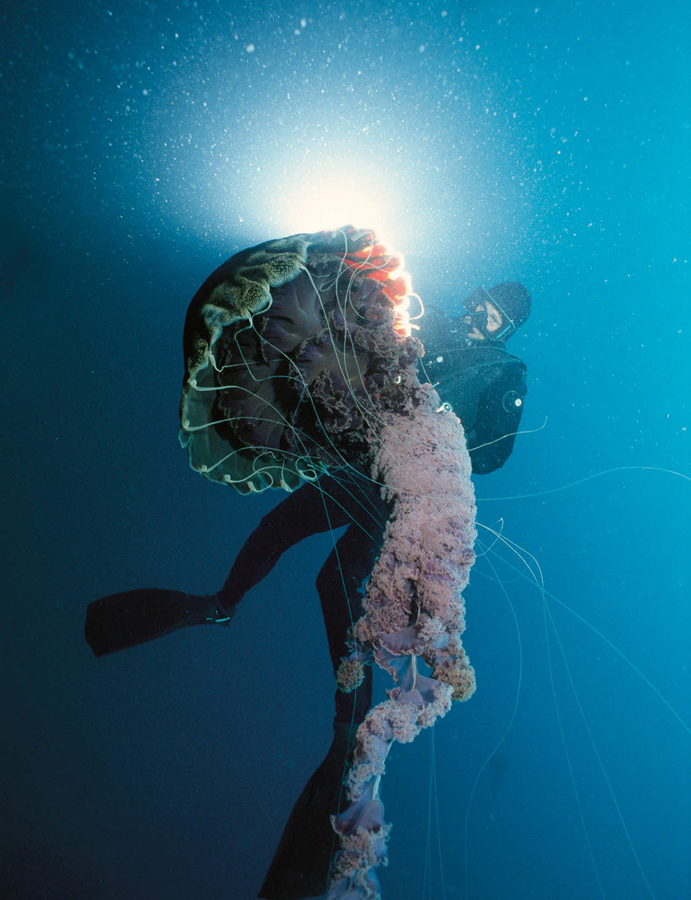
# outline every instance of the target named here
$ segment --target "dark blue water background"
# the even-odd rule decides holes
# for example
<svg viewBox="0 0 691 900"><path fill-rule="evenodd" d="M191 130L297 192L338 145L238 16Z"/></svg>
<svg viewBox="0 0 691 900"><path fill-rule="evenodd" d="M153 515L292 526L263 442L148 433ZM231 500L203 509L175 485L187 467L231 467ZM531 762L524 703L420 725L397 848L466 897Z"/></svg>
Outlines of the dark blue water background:
<svg viewBox="0 0 691 900"><path fill-rule="evenodd" d="M618 646L690 721L689 480L655 471L625 470L552 494L540 494L613 467L657 466L691 475L689 228L690 16L687 2L392 3L379 6L339 3L16 2L1 20L3 482L2 520L3 854L0 895L18 900L248 899L255 896L293 801L330 742L332 678L313 579L331 544L327 535L294 549L245 602L229 630L196 629L96 662L81 637L85 606L100 595L147 584L204 592L218 588L244 538L280 495L241 498L194 475L177 443L182 324L188 301L205 276L233 251L271 237L342 222L294 222L295 198L331 167L352 188L376 195L421 296L452 311L476 284L519 278L533 291L535 313L512 347L529 365L523 436L505 469L477 482L479 498L536 496L479 503L479 517L537 557L549 590ZM478 674L478 692L435 727L439 838L433 828L432 888L424 888L429 794L430 735L392 751L382 792L394 827L382 889L387 900L690 897L690 735L612 647L554 601L549 603L594 744L583 723L550 626L548 650L542 599L511 552L495 543L492 553L478 561L469 591L467 645ZM468 869L463 837L472 782L510 723L518 685L519 659L514 613L521 631L523 676L515 719L493 763L481 774L468 816ZM593 747L599 754L650 890L630 848ZM560 735L556 695L572 772ZM586 838L571 779L579 791Z"/></svg>

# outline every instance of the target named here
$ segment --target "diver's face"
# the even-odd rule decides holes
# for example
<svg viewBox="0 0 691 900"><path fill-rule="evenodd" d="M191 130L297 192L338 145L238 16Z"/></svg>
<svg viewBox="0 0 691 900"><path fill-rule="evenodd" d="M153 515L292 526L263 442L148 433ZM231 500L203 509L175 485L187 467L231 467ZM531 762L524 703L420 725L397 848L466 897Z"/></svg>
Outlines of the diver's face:
<svg viewBox="0 0 691 900"><path fill-rule="evenodd" d="M478 304L475 311L480 312L485 311L487 315L487 322L486 329L489 334L497 333L503 325L503 319L501 314L497 308L488 300ZM485 340L485 335L474 325L468 334L469 339L474 340ZM469 326L472 320L470 316L466 316L465 321Z"/></svg>

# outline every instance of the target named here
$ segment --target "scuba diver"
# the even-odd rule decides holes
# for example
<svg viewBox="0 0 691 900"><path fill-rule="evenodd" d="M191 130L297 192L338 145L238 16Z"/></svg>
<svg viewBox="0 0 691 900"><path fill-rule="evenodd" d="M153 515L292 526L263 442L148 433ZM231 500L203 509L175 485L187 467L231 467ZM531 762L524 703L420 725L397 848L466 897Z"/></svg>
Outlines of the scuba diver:
<svg viewBox="0 0 691 900"><path fill-rule="evenodd" d="M530 316L531 298L526 288L518 282L504 282L488 290L479 286L464 302L465 315L453 318L434 309L427 310L424 317L424 343L427 350L421 367L445 402L449 403L460 419L464 429L472 463L473 474L487 474L504 465L512 451L521 416L526 389L526 368L524 362L506 352L505 343Z"/></svg>
<svg viewBox="0 0 691 900"><path fill-rule="evenodd" d="M380 495L380 486L363 476L341 471L302 485L267 514L242 546L223 587L216 594L201 596L163 589L132 590L93 601L88 607L84 636L97 657L152 640L181 628L199 624L229 624L243 596L269 573L285 551L310 536L348 525L321 569L316 579L334 672L347 652L349 628L363 613L364 588L382 545L389 507ZM433 310L425 314L423 336L427 350L420 368L459 417L465 430L474 474L487 474L504 465L512 451L526 392L526 366L505 350L505 343L529 317L532 298L519 282L505 282L487 290L479 286L464 302L464 314L455 317ZM336 690L333 740L328 753L303 790L292 811L258 896L267 900L298 900L325 894L336 837L329 819L347 805L343 782L355 733L372 705L372 667L366 666L363 684L349 694Z"/></svg>

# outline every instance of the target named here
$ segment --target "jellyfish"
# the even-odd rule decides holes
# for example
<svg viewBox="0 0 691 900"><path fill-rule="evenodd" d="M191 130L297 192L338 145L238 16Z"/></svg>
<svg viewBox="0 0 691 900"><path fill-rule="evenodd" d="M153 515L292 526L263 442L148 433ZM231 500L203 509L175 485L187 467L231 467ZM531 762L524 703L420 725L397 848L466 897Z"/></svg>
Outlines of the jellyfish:
<svg viewBox="0 0 691 900"><path fill-rule="evenodd" d="M462 595L474 560L475 508L470 461L461 424L431 386L419 380L416 368L424 347L412 334L409 310L411 286L401 255L387 250L372 231L347 228L272 240L233 256L206 280L189 305L184 332L185 371L180 411L180 441L187 450L192 469L245 495L274 487L290 491L329 472L355 472L372 480L390 509L383 544L365 588L364 613L351 627L347 649L336 674L339 689L349 693L361 685L367 665L377 664L393 678L385 700L372 708L358 729L346 782L349 806L330 818L339 842L330 873L328 900L374 900L381 895L375 868L386 863L389 831L379 790L387 756L394 742L407 743L475 691L475 676L460 640L466 624Z"/></svg>

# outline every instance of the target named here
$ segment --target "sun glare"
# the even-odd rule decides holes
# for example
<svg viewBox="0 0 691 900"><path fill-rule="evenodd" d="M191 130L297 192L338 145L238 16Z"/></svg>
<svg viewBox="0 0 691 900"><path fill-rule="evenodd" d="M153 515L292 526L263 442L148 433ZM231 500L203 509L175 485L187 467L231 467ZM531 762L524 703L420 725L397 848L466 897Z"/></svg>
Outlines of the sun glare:
<svg viewBox="0 0 691 900"><path fill-rule="evenodd" d="M351 161L349 165L331 166L327 169L304 171L298 177L285 179L272 199L273 206L272 217L279 230L288 233L309 232L339 228L347 224L352 224L359 228L373 228L379 237L395 243L395 198L390 196L382 184L365 175L362 168Z"/></svg>

